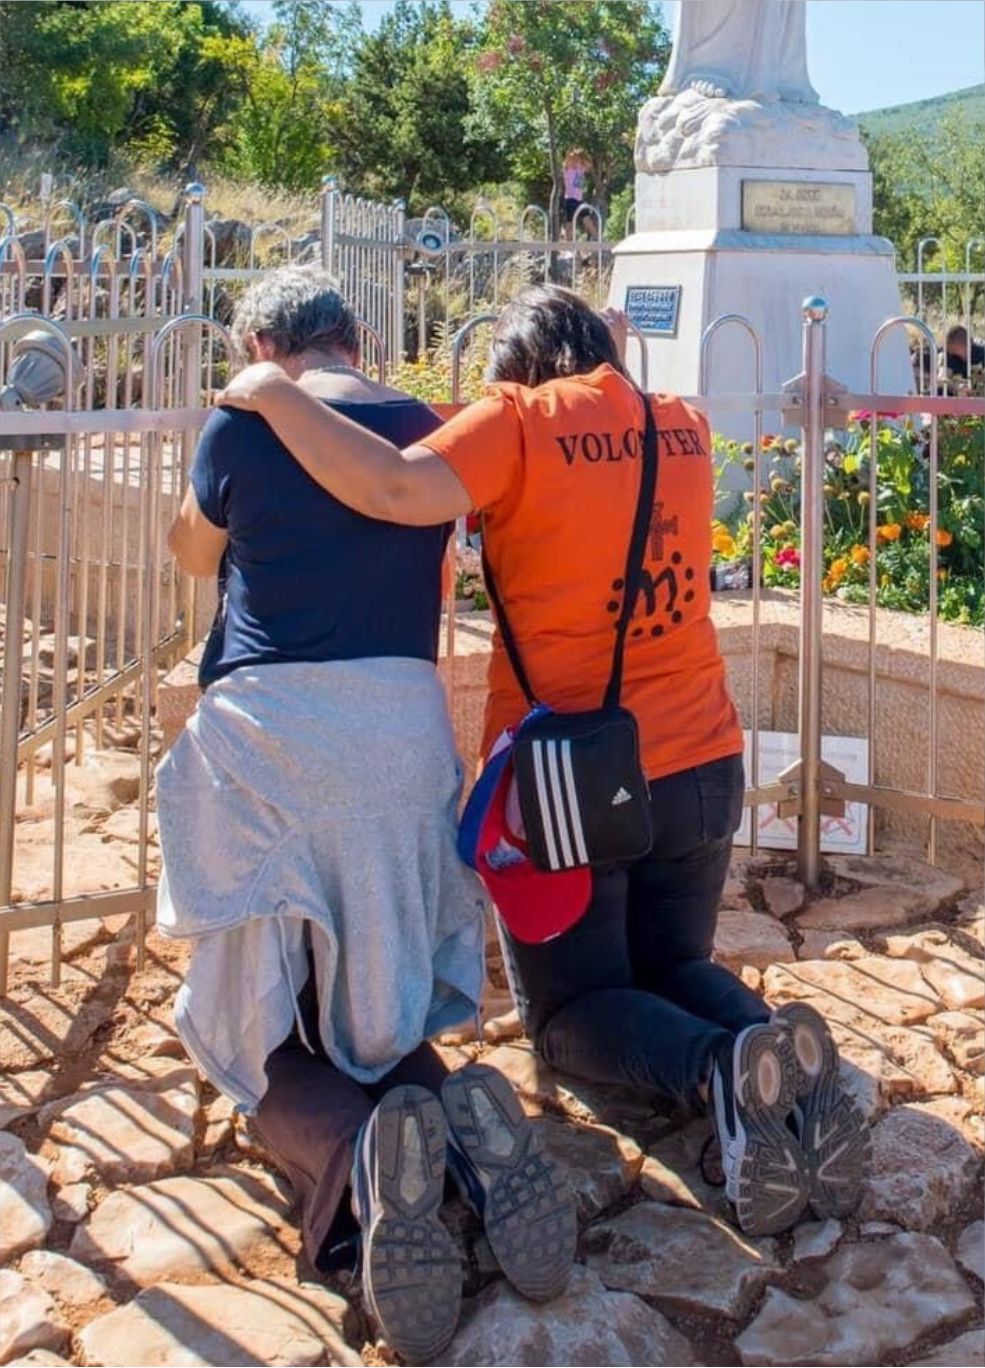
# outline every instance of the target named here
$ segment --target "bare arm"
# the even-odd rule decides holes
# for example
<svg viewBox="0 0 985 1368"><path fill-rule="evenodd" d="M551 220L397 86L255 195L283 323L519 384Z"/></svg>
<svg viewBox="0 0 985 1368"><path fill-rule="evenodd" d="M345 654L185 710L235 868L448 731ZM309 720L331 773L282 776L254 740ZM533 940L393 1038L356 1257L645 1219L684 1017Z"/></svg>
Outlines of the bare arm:
<svg viewBox="0 0 985 1368"><path fill-rule="evenodd" d="M228 543L228 536L225 530L217 527L206 518L200 508L193 488L189 484L178 514L169 530L167 540L169 548L182 570L196 578L208 578L216 575L224 552Z"/></svg>
<svg viewBox="0 0 985 1368"><path fill-rule="evenodd" d="M449 521L470 511L472 503L467 490L450 466L424 446L415 446L402 453L396 446L334 411L299 387L274 363L261 363L242 370L217 398L221 404L259 412L310 477L338 499L369 517L421 527Z"/></svg>

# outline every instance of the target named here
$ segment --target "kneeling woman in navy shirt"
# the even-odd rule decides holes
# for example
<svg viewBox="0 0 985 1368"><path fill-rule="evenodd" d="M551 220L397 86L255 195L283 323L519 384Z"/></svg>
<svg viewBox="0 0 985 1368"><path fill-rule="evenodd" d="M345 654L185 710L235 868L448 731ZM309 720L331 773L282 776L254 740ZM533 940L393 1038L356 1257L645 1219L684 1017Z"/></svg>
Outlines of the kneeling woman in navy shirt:
<svg viewBox="0 0 985 1368"><path fill-rule="evenodd" d="M501 1075L475 1065L448 1076L427 1038L475 1015L482 989L484 926L481 889L456 856L455 835L461 772L437 669L441 568L449 526L406 527L365 517L336 500L309 477L258 415L226 409L207 422L168 544L187 573L220 577L220 606L200 666L203 700L157 774L164 869L157 916L162 934L191 940L194 953L174 1010L182 1040L204 1073L244 1111L299 1195L306 1252L323 1269L360 1245L365 1303L393 1348L409 1361L430 1361L455 1329L461 1294L461 1257L437 1212L444 1195L446 1151L457 1179L484 1216L487 1236L507 1275L522 1293L542 1300L562 1288L574 1253L575 1219L570 1199ZM369 380L358 368L357 322L328 277L291 267L270 273L246 292L233 329L250 360L275 360L310 393L401 448L421 441L440 421L424 404Z"/></svg>

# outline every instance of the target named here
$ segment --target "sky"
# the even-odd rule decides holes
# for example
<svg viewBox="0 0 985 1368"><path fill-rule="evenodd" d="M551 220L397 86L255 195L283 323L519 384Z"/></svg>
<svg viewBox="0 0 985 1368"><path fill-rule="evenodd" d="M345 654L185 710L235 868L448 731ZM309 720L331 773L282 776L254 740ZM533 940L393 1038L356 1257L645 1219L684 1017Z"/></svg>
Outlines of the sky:
<svg viewBox="0 0 985 1368"><path fill-rule="evenodd" d="M985 82L985 0L808 0L807 9L809 71L824 104L849 114L920 100ZM373 27L391 6L391 0L362 0L366 26ZM264 20L270 17L271 0L248 0L244 7ZM677 0L662 5L667 19L672 23ZM470 0L452 0L454 9L468 11Z"/></svg>

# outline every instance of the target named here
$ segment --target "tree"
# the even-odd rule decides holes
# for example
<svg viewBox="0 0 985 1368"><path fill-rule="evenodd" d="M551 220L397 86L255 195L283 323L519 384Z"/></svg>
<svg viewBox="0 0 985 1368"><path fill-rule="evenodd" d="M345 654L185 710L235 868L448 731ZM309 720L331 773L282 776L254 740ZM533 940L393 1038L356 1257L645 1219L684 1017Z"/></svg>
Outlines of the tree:
<svg viewBox="0 0 985 1368"><path fill-rule="evenodd" d="M866 137L874 179L874 229L895 244L901 270L915 269L919 239L933 235L941 241L944 260L927 253L927 269L964 270L966 242L982 235L982 187L985 182L985 127L959 110L945 113L932 136L910 131Z"/></svg>
<svg viewBox="0 0 985 1368"><path fill-rule="evenodd" d="M548 188L555 234L563 195L563 159L567 150L577 146L585 151L590 162L595 204L605 213L612 194L631 178L634 131L640 105L654 92L669 55L669 41L657 6L642 0L569 0L562 5L546 0L492 0L485 21L482 46L473 67L475 127L500 144L515 174L531 192Z"/></svg>
<svg viewBox="0 0 985 1368"><path fill-rule="evenodd" d="M115 146L125 143L148 154L154 160L173 164L193 158L231 111L224 47L248 31L236 6L186 0L162 0L152 5L133 0L58 0L43 4L0 3L0 126L24 138L58 144L68 154L90 165L104 165Z"/></svg>
<svg viewBox="0 0 985 1368"><path fill-rule="evenodd" d="M381 198L403 196L419 213L432 203L479 184L496 170L495 146L484 139L472 140L469 135L470 97L467 66L476 39L471 22L456 22L446 0L400 0L373 33L359 34L345 62L346 80L329 116L334 167L346 189Z"/></svg>

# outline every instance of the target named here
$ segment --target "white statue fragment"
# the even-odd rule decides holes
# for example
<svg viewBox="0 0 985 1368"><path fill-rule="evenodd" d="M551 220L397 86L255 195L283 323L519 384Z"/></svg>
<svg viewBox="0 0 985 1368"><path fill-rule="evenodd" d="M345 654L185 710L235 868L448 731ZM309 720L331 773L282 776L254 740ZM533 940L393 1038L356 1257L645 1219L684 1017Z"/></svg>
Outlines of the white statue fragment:
<svg viewBox="0 0 985 1368"><path fill-rule="evenodd" d="M674 95L689 89L709 97L817 104L820 100L810 81L806 66L806 0L682 0L671 62L660 90L660 95Z"/></svg>
<svg viewBox="0 0 985 1368"><path fill-rule="evenodd" d="M676 168L716 165L777 165L866 170L868 163L855 121L821 105L807 71L805 0L679 0L677 30L670 64L658 95L641 110L636 146L636 163L638 171L662 174Z"/></svg>

